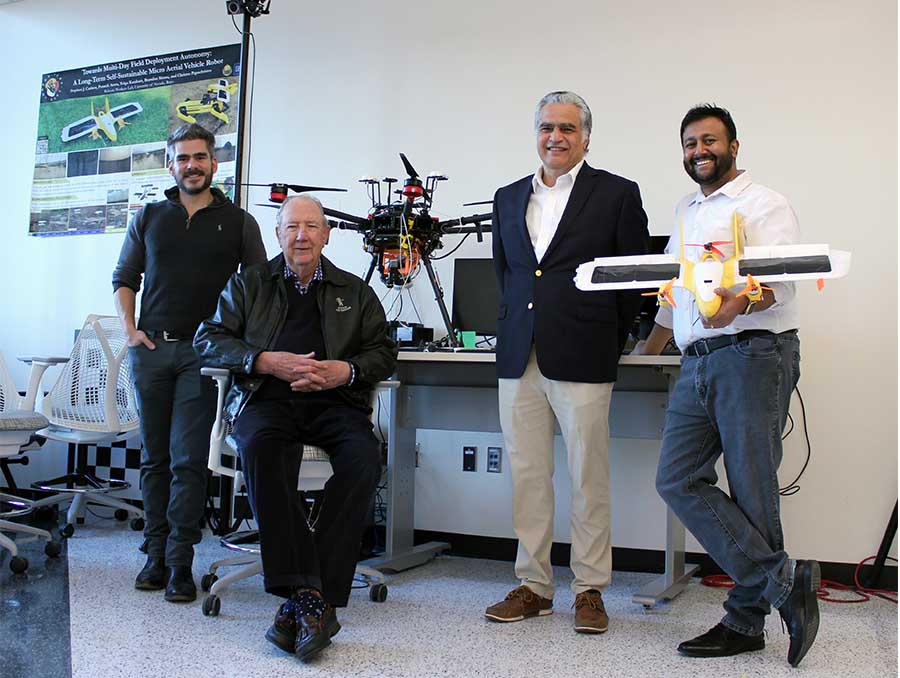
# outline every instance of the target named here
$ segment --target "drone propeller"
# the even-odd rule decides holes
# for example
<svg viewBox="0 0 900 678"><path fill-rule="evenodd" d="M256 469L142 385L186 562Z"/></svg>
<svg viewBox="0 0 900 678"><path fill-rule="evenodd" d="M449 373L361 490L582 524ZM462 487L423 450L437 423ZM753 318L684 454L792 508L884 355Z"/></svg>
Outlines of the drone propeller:
<svg viewBox="0 0 900 678"><path fill-rule="evenodd" d="M413 179L418 178L418 174L407 158L403 152L399 154L409 177Z"/></svg>
<svg viewBox="0 0 900 678"><path fill-rule="evenodd" d="M653 292L642 293L641 296L653 296L657 297L658 301L663 303L667 303L674 307L678 308L672 294L672 288L676 280L677 279L673 279L659 288L657 291Z"/></svg>
<svg viewBox="0 0 900 678"><path fill-rule="evenodd" d="M244 186L268 187L270 190L270 200L275 203L282 203L287 198L288 190L298 193L317 191L347 192L347 189L339 188L311 186L295 184L281 183L272 183L268 184L254 183L243 183Z"/></svg>
<svg viewBox="0 0 900 678"><path fill-rule="evenodd" d="M493 200L487 200L485 201L481 201L466 203L463 204L463 206L473 206L491 204L493 203Z"/></svg>
<svg viewBox="0 0 900 678"><path fill-rule="evenodd" d="M425 196L426 201L430 201L430 196L424 187L415 169L404 154L399 154L407 172L408 178L404 182L401 192L406 199L404 210L417 198Z"/></svg>
<svg viewBox="0 0 900 678"><path fill-rule="evenodd" d="M735 295L739 297L747 295L755 295L763 290L772 291L772 288L766 286L759 283L753 276L748 274L747 279L747 283L744 289Z"/></svg>
<svg viewBox="0 0 900 678"><path fill-rule="evenodd" d="M712 241L704 244L694 243L686 243L685 247L701 247L707 251L715 254L724 260L726 255L716 246L732 244L732 241Z"/></svg>

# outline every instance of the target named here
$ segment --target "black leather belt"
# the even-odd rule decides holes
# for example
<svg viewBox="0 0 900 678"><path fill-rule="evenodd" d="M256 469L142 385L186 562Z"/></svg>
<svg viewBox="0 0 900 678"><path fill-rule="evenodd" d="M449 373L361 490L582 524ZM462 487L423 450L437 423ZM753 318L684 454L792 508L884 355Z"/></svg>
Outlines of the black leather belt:
<svg viewBox="0 0 900 678"><path fill-rule="evenodd" d="M193 341L193 335L187 336L180 333L161 330L146 330L145 334L152 339L160 339L167 342L186 341Z"/></svg>
<svg viewBox="0 0 900 678"><path fill-rule="evenodd" d="M704 356L718 349L734 345L753 337L774 337L779 335L767 330L747 330L731 335L723 335L697 341L693 343L685 349L684 354L688 356L697 357ZM782 334L795 334L797 330L791 330Z"/></svg>

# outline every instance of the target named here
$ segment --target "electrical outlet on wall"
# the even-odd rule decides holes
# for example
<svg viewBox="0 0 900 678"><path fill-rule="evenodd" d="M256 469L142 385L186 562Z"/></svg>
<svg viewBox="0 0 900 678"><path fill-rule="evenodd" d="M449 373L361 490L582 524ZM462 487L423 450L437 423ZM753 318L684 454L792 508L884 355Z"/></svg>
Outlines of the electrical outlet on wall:
<svg viewBox="0 0 900 678"><path fill-rule="evenodd" d="M463 446L463 471L472 472L477 471L477 446Z"/></svg>
<svg viewBox="0 0 900 678"><path fill-rule="evenodd" d="M487 448L487 472L497 473L501 473L501 466L502 448L491 446Z"/></svg>

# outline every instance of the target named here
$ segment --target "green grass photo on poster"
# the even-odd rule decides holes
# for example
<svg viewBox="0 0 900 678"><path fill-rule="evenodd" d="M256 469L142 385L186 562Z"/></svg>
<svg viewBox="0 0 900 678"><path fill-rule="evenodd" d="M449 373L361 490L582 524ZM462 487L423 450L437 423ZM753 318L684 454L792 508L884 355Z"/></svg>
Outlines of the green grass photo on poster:
<svg viewBox="0 0 900 678"><path fill-rule="evenodd" d="M46 137L48 141L48 152L53 153L95 149L165 140L168 133L168 110L171 90L169 86L65 100L41 104L39 108L38 137ZM63 141L62 131L73 123L99 115L108 108L113 109L131 103L140 105L141 111L128 117L124 126L116 125L116 141L111 140L106 133L98 129L96 135L88 134L69 141Z"/></svg>

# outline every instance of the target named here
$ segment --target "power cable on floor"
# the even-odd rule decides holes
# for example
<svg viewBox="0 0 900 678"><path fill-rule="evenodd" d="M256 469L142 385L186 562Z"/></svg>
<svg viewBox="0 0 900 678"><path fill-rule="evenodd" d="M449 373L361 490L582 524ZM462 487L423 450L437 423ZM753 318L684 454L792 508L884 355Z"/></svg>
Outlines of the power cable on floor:
<svg viewBox="0 0 900 678"><path fill-rule="evenodd" d="M897 591L865 587L860 583L859 576L861 568L868 562L874 560L877 556L872 555L859 562L854 572L854 586L849 586L830 580L822 580L816 595L820 601L845 604L868 602L873 596L878 597L893 603L897 604ZM708 587L719 588L732 588L736 583L727 575L708 575L701 578L701 584ZM829 590L847 592L857 595L859 597L854 599L835 598L829 594ZM888 557L888 559L897 562L896 558Z"/></svg>

